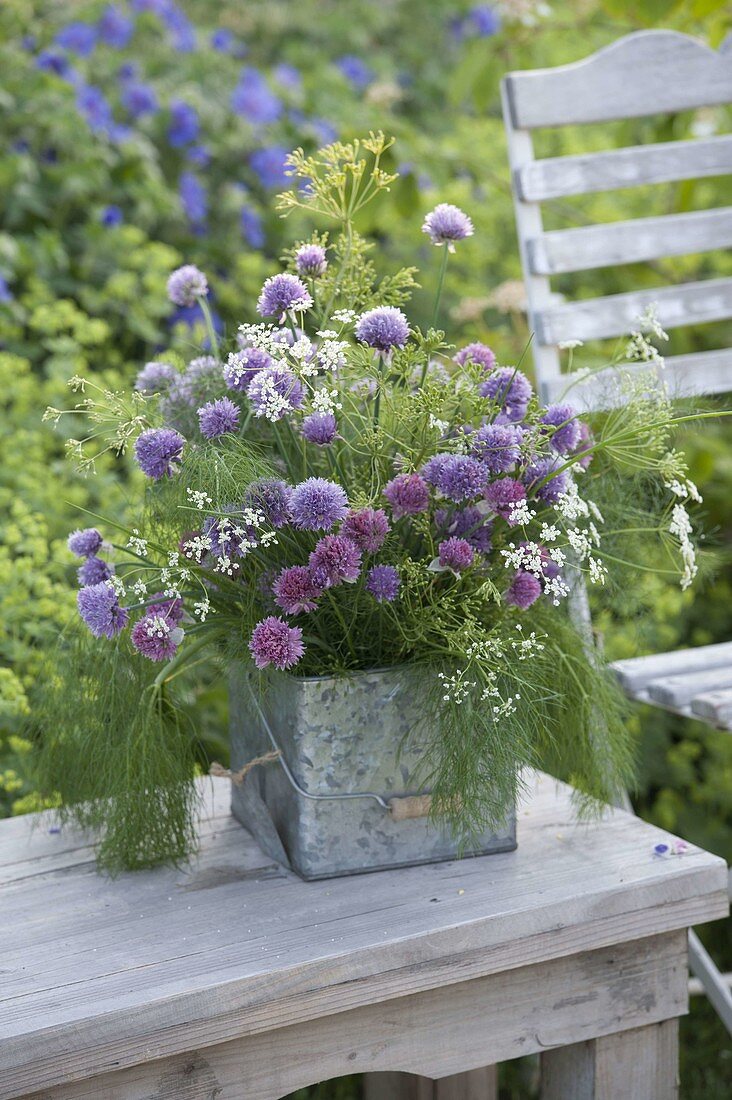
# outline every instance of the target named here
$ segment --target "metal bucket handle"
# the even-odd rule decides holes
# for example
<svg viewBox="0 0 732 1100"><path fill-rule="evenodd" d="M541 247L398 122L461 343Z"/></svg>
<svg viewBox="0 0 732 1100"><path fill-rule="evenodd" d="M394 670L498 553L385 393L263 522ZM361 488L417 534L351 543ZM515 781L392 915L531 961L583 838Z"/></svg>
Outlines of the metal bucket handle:
<svg viewBox="0 0 732 1100"><path fill-rule="evenodd" d="M288 780L293 789L303 797L315 801L331 801L368 798L375 801L397 821L419 818L428 816L431 810L432 796L428 794L393 796L387 800L377 793L371 792L357 792L328 795L317 795L304 790L297 782L272 731L267 719L251 686L248 685L251 698L264 729Z"/></svg>

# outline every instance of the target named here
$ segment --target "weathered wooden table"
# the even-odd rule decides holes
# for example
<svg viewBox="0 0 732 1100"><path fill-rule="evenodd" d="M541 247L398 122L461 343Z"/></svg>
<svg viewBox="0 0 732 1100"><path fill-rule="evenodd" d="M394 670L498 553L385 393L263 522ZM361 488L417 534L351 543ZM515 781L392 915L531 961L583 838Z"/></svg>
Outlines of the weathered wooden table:
<svg viewBox="0 0 732 1100"><path fill-rule="evenodd" d="M726 870L723 861L693 847L684 856L657 857L652 850L664 834L620 811L591 826L573 824L567 789L542 776L519 813L519 848L515 853L307 884L269 861L228 813L228 783L208 780L199 858L187 870L164 869L107 880L96 873L91 848L80 833L51 831L46 815L0 822L0 1097L42 1100L273 1100L309 1083L364 1070L368 1100L395 1098L486 1100L495 1092L495 1063L540 1050L545 1100L663 1100L676 1095L677 1018L687 1009L686 927L727 913Z"/></svg>

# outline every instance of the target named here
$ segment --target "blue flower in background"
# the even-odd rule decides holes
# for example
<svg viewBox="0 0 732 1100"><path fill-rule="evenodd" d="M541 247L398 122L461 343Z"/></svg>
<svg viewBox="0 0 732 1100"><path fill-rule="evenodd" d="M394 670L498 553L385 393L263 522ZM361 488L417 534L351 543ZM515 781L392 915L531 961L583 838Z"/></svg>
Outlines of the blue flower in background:
<svg viewBox="0 0 732 1100"><path fill-rule="evenodd" d="M240 215L240 225L243 238L253 249L259 249L264 246L266 239L261 216L255 209L247 206L243 206Z"/></svg>
<svg viewBox="0 0 732 1100"><path fill-rule="evenodd" d="M168 131L168 140L173 147L179 148L196 140L199 132L199 124L198 115L194 107L180 100L173 100L170 105L171 121Z"/></svg>
<svg viewBox="0 0 732 1100"><path fill-rule="evenodd" d="M30 33L22 37L21 43L23 49L29 52L34 52L36 48L37 42L36 37Z"/></svg>
<svg viewBox="0 0 732 1100"><path fill-rule="evenodd" d="M319 145L328 145L332 143L337 139L338 133L337 129L331 123L324 119L320 118L314 118L310 120L309 124L315 135L317 141Z"/></svg>
<svg viewBox="0 0 732 1100"><path fill-rule="evenodd" d="M138 12L150 12L162 17L170 5L171 0L131 0L131 7Z"/></svg>
<svg viewBox="0 0 732 1100"><path fill-rule="evenodd" d="M452 20L451 28L456 38L461 39L465 37L491 37L501 30L501 21L500 14L487 4L481 4L472 8L463 19Z"/></svg>
<svg viewBox="0 0 732 1100"><path fill-rule="evenodd" d="M210 42L212 48L220 52L229 52L234 42L234 37L231 31L225 28L220 28L211 33Z"/></svg>
<svg viewBox="0 0 732 1100"><path fill-rule="evenodd" d="M76 22L69 24L58 32L54 40L56 45L80 56L85 57L92 53L97 43L97 31L95 27L83 22Z"/></svg>
<svg viewBox="0 0 732 1100"><path fill-rule="evenodd" d="M41 50L36 59L35 64L40 71L51 72L62 77L66 76L69 72L71 68L70 62L65 55L51 49Z"/></svg>
<svg viewBox="0 0 732 1100"><path fill-rule="evenodd" d="M302 79L300 71L297 67L285 62L277 65L273 71L273 75L277 82L283 87L292 90L298 90L302 84Z"/></svg>
<svg viewBox="0 0 732 1100"><path fill-rule="evenodd" d="M291 181L286 172L286 159L290 151L281 146L270 146L254 150L249 159L249 165L264 187L270 189L287 187Z"/></svg>
<svg viewBox="0 0 732 1100"><path fill-rule="evenodd" d="M190 147L186 152L185 156L188 161L193 164L200 167L206 167L211 161L211 154L209 149L204 145L196 145Z"/></svg>
<svg viewBox="0 0 732 1100"><path fill-rule="evenodd" d="M179 194L184 213L193 226L200 226L205 223L208 211L207 193L203 183L191 172L185 171L181 173L179 184Z"/></svg>
<svg viewBox="0 0 732 1100"><path fill-rule="evenodd" d="M123 223L123 213L121 207L115 204L112 204L105 207L100 214L100 220L102 225L106 227L116 227Z"/></svg>
<svg viewBox="0 0 732 1100"><path fill-rule="evenodd" d="M9 288L6 279L0 275L0 304L7 304L13 301L14 297Z"/></svg>
<svg viewBox="0 0 732 1100"><path fill-rule="evenodd" d="M204 316L199 304L197 303L190 307L182 306L176 308L169 320L170 327L183 322L190 330L197 326L203 326L205 322ZM209 301L209 307L213 328L217 335L221 335L224 330L223 321ZM202 341L203 348L209 348L211 344L207 336Z"/></svg>
<svg viewBox="0 0 732 1100"><path fill-rule="evenodd" d="M132 62L124 62L117 70L117 76L120 81L124 82L133 78L138 74L138 66Z"/></svg>
<svg viewBox="0 0 732 1100"><path fill-rule="evenodd" d="M241 70L238 84L231 96L231 104L232 110L254 124L266 124L274 122L281 116L283 110L281 101L269 87L265 79L259 71L250 67L246 67Z"/></svg>
<svg viewBox="0 0 732 1100"><path fill-rule="evenodd" d="M158 108L158 101L154 90L150 85L137 81L129 80L125 85L121 94L121 103L135 121L146 114L155 112Z"/></svg>
<svg viewBox="0 0 732 1100"><path fill-rule="evenodd" d="M168 29L172 32L172 43L177 52L190 52L196 49L196 30L185 14L172 2L167 4L161 14L163 21Z"/></svg>
<svg viewBox="0 0 732 1100"><path fill-rule="evenodd" d="M336 66L345 77L358 89L363 89L374 80L374 72L362 59L354 55L345 55L335 62Z"/></svg>
<svg viewBox="0 0 732 1100"><path fill-rule="evenodd" d="M134 31L134 20L128 16L117 6L110 4L103 13L97 25L99 37L105 44L117 49L124 49L128 44Z"/></svg>
<svg viewBox="0 0 732 1100"><path fill-rule="evenodd" d="M82 83L78 86L76 101L78 110L85 118L91 130L95 133L103 133L109 136L116 136L117 130L110 105L99 87Z"/></svg>

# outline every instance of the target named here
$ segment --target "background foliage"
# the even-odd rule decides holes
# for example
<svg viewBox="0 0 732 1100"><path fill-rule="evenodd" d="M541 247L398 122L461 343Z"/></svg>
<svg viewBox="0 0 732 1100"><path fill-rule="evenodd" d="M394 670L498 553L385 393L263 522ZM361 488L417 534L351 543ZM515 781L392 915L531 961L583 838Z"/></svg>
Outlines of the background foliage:
<svg viewBox="0 0 732 1100"><path fill-rule="evenodd" d="M102 477L85 482L64 460L61 440L39 421L44 406L65 404L65 378L76 372L129 383L140 364L163 348L186 349L203 337L195 316L173 312L163 293L167 274L185 259L209 272L219 324L225 328L249 319L256 292L298 227L296 219L284 227L272 210L283 150L379 127L398 136L393 160L401 178L359 228L376 236L387 264L418 262L426 277L409 318L424 326L432 289L428 279L436 257L416 231L422 213L439 201L454 201L472 215L477 232L450 264L445 296L455 339L484 339L509 363L526 340L506 154L497 90L504 71L570 62L640 26L667 26L705 37L716 48L729 30L729 8L718 0L569 0L542 6L529 0L474 6L463 1L271 0L266 4L203 0L119 0L110 19L108 2L66 4L58 0L5 0L0 7L0 189L0 434L5 442L0 469L0 502L5 520L0 531L0 813L23 813L37 806L29 768L30 742L19 734L33 707L33 687L41 659L74 606L74 573L64 536L78 521L75 505L103 511L123 509L132 473L124 462L109 462ZM729 639L732 580L729 564L732 453L727 426L689 433L692 472L705 494L708 529L718 547L716 573L685 596L649 573L643 586L599 611L598 622L610 657ZM639 808L655 823L732 859L732 745L729 736L655 712L638 711L632 720L640 742ZM724 203L721 180L629 192L595 196L554 205L546 222L551 227L649 213L696 209ZM546 134L538 152L555 155L587 148L713 133L726 126L721 111L701 111L689 116ZM723 1095L732 1085L732 1051L708 1006L698 1003L686 1028L685 1097ZM557 284L557 290L591 294L731 273L732 256L719 253L593 273ZM213 678L189 685L204 745L216 746L225 722L225 699ZM503 1085L506 1098L532 1095L534 1067L508 1067ZM135 118L128 107L131 83L145 86L156 107ZM732 955L715 927L706 936L724 970L732 970ZM316 1092L340 1100L357 1096L357 1082L343 1081ZM196 136L172 115L176 102L195 110ZM715 325L692 346L721 346L726 335ZM88 29L102 18L106 29L90 51ZM675 334L670 351L687 350L692 337ZM135 23L125 43L124 19Z"/></svg>

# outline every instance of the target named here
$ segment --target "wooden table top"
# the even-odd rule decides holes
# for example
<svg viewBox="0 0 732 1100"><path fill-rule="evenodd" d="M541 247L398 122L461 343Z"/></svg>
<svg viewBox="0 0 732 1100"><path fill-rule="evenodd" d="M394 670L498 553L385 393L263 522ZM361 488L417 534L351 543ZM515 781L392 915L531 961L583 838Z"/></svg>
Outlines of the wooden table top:
<svg viewBox="0 0 732 1100"><path fill-rule="evenodd" d="M592 824L576 824L567 786L538 775L519 810L517 852L309 883L271 862L230 814L228 780L204 780L200 855L187 867L126 874L112 880L98 875L89 839L67 827L57 833L48 814L0 821L0 1097L7 1097L352 1008L689 926L724 916L728 909L725 861L692 846L681 856L658 857L652 850L669 836L619 810Z"/></svg>

